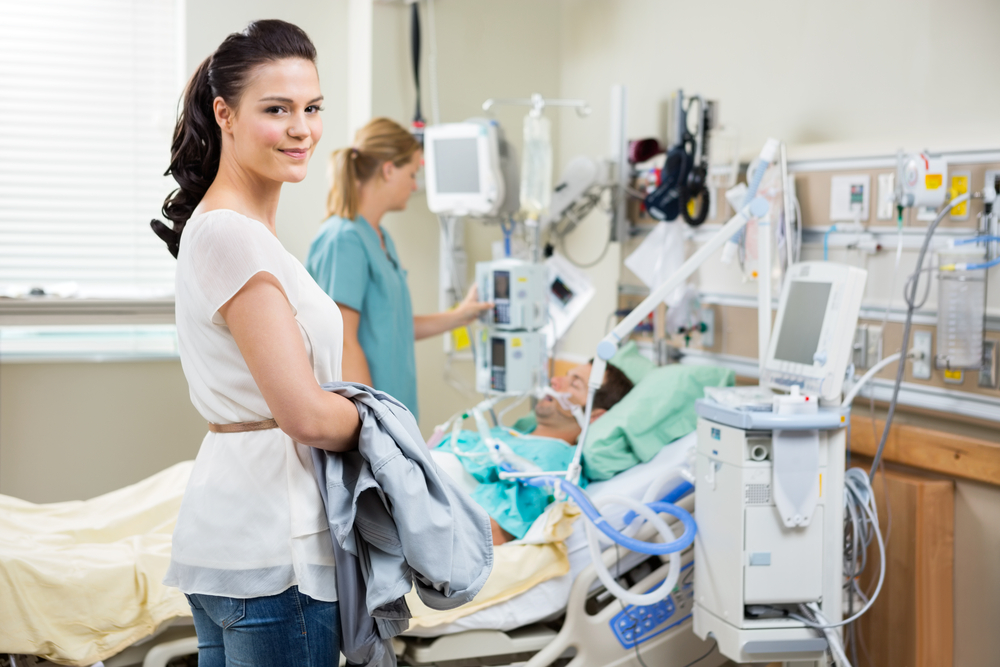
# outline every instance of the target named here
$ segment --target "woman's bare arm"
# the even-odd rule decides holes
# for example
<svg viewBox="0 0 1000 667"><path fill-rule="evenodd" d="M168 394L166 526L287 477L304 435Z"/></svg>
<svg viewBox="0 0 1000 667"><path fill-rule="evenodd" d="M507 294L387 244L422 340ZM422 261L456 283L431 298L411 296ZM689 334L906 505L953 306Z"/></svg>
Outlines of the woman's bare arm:
<svg viewBox="0 0 1000 667"><path fill-rule="evenodd" d="M277 279L271 273L261 272L251 278L237 294L219 309L237 344L257 385L280 428L294 440L302 444L332 451L347 451L356 447L360 430L360 417L353 402L341 396L322 390L316 379L290 305Z"/></svg>

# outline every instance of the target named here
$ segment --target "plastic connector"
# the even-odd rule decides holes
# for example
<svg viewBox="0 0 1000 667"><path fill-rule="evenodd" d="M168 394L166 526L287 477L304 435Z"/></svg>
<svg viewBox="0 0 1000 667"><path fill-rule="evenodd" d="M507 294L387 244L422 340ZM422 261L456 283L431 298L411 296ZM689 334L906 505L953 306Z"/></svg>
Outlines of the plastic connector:
<svg viewBox="0 0 1000 667"><path fill-rule="evenodd" d="M738 245L734 240L729 240L724 246L722 251L721 260L722 264L730 265L735 258L738 250Z"/></svg>
<svg viewBox="0 0 1000 667"><path fill-rule="evenodd" d="M770 138L766 141L758 158L768 164L774 160L779 147L780 142L774 138Z"/></svg>

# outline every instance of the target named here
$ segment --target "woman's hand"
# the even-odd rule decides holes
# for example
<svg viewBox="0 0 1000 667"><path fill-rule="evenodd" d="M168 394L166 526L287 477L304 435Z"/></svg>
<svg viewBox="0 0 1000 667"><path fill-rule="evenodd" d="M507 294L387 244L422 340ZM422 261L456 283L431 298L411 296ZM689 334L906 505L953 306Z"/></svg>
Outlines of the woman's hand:
<svg viewBox="0 0 1000 667"><path fill-rule="evenodd" d="M493 308L494 304L490 302L479 302L478 297L478 291L474 284L468 291L465 297L454 309L430 315L414 316L414 332L416 341L443 333L469 324L484 312Z"/></svg>
<svg viewBox="0 0 1000 667"><path fill-rule="evenodd" d="M452 312L456 315L457 320L454 328L467 325L477 318L483 313L493 308L495 303L489 302L480 302L478 299L478 290L477 285L473 284L469 289L465 297Z"/></svg>

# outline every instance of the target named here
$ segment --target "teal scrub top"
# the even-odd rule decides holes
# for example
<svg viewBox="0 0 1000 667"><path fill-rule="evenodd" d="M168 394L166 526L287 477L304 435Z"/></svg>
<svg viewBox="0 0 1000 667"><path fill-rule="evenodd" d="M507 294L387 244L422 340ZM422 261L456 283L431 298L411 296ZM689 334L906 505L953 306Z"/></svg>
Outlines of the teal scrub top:
<svg viewBox="0 0 1000 667"><path fill-rule="evenodd" d="M437 448L455 453L468 473L479 482L471 497L505 530L516 538L523 538L532 524L554 499L550 490L526 485L513 480L499 478L499 469L490 457L486 446L478 432L462 430L453 445L450 437L446 437ZM506 428L492 428L490 436L507 443L515 454L531 461L544 470L551 471L566 470L573 459L575 447L557 439L523 434ZM585 487L585 481L581 479L581 485Z"/></svg>
<svg viewBox="0 0 1000 667"><path fill-rule="evenodd" d="M317 283L337 303L358 311L360 315L358 338L366 357L374 388L387 393L401 402L419 419L415 362L413 313L406 271L401 266L395 246L388 232L383 228L385 251L381 246L378 234L366 220L360 216L353 221L332 215L321 227L309 250L306 268Z"/></svg>

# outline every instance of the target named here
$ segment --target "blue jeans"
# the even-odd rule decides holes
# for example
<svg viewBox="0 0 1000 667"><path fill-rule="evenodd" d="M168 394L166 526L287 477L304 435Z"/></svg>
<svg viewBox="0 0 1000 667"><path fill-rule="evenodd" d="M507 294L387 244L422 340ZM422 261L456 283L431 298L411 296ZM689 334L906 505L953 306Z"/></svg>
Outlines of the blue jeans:
<svg viewBox="0 0 1000 667"><path fill-rule="evenodd" d="M318 601L299 592L297 585L277 595L245 599L196 594L186 596L191 607L198 639L198 667L269 667L273 666L306 667L334 667L338 664L340 643L339 603Z"/></svg>

